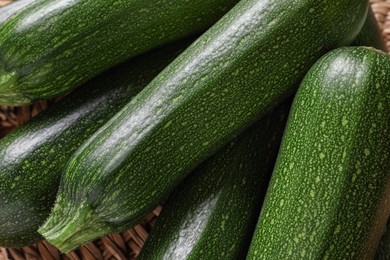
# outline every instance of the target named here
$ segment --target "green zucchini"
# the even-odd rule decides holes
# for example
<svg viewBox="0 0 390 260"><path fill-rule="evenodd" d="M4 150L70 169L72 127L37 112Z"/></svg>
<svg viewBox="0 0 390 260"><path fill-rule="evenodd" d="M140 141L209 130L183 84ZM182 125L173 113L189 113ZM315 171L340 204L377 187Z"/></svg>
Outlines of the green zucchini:
<svg viewBox="0 0 390 260"><path fill-rule="evenodd" d="M367 18L362 30L352 45L357 46L367 46L376 48L385 52L389 52L388 51L385 41L384 43L384 38L374 14L371 8L370 9ZM390 222L389 220L385 234L383 235L377 252L376 259L383 260L390 259L390 232L388 232L390 226Z"/></svg>
<svg viewBox="0 0 390 260"><path fill-rule="evenodd" d="M373 47L380 50L387 52L387 48L386 44L384 40L384 37L377 21L374 13L371 7L370 6L367 16L366 21L361 31L355 40L352 45L355 46L362 46Z"/></svg>
<svg viewBox="0 0 390 260"><path fill-rule="evenodd" d="M367 0L333 0L325 1L303 0L296 1L250 0L242 0L163 71L134 99L82 146L70 161L64 175L57 202L50 217L40 231L49 242L66 252L107 233L124 230L134 225L179 183L193 169L270 109L290 95L313 63L327 51L339 45L350 44L363 26L368 6Z"/></svg>
<svg viewBox="0 0 390 260"><path fill-rule="evenodd" d="M125 63L107 72L86 84L81 89L76 91L31 120L11 134L0 140L0 199L1 203L0 218L0 246L17 247L33 244L42 238L37 231L47 218L54 203L61 175L69 158L84 141L117 112L135 95L145 86L176 56L188 45L187 41L172 45L137 58L136 60Z"/></svg>
<svg viewBox="0 0 390 260"><path fill-rule="evenodd" d="M142 250L138 259L228 259L243 259L246 255L252 235L278 151L288 113L290 101L268 115L230 143L196 169L169 197L158 219L157 225L153 229Z"/></svg>
<svg viewBox="0 0 390 260"><path fill-rule="evenodd" d="M49 98L68 91L81 84L114 65L165 43L205 30L214 23L235 4L238 0L198 0L194 1L182 0L118 0L114 1L100 0L39 0L14 16L0 28L0 103L14 105L28 104L37 99Z"/></svg>
<svg viewBox="0 0 390 260"><path fill-rule="evenodd" d="M390 212L389 200L390 192L390 93L390 56L373 48L359 47L346 47L330 52L313 66L301 84L292 106L280 151L247 259L372 259L376 250Z"/></svg>
<svg viewBox="0 0 390 260"><path fill-rule="evenodd" d="M35 1L37 0L19 0L17 1L11 2L11 3L5 6L0 8L0 24L4 23L7 19L16 13Z"/></svg>

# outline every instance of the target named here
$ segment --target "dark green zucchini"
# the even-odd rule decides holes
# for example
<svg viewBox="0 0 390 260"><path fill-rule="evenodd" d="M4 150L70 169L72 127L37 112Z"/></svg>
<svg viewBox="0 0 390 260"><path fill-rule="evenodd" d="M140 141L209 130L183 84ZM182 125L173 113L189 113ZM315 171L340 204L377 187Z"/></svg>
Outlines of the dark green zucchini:
<svg viewBox="0 0 390 260"><path fill-rule="evenodd" d="M377 21L373 12L371 8L370 9L367 18L362 30L352 45L357 46L365 46L374 47L385 52L389 51L388 50L384 38ZM390 232L388 232L390 226L390 222L388 222L386 231L382 238L377 252L376 259L381 260L385 260L390 259Z"/></svg>
<svg viewBox="0 0 390 260"><path fill-rule="evenodd" d="M238 0L198 0L194 1L182 0L118 0L114 1L100 0L39 0L14 16L0 28L0 104L20 105L30 103L37 99L49 98L68 91L90 79L94 76L116 64L163 44L205 30L214 23L235 4Z"/></svg>
<svg viewBox="0 0 390 260"><path fill-rule="evenodd" d="M0 141L0 246L15 247L29 245L41 239L37 231L49 214L54 203L59 184L61 174L67 162L76 149L102 125L116 113L135 95L146 85L176 56L187 46L187 42L182 42L142 56L133 61L125 63L101 75L30 121Z"/></svg>
<svg viewBox="0 0 390 260"><path fill-rule="evenodd" d="M192 170L252 123L291 94L312 64L327 51L339 45L351 43L363 26L368 6L367 0L333 0L325 1L301 0L292 2L288 0L277 1L271 0L242 0L234 8L203 35L149 84L139 95L83 145L72 158L64 175L57 203L49 219L40 231L49 241L63 251L69 251L91 240L111 232L124 230L134 225L164 197Z"/></svg>
<svg viewBox="0 0 390 260"><path fill-rule="evenodd" d="M5 6L0 8L0 24L4 23L7 19L13 15L18 11L19 11L30 4L36 1L37 0L17 0L19 1L15 1Z"/></svg>
<svg viewBox="0 0 390 260"><path fill-rule="evenodd" d="M364 46L373 47L380 50L387 52L387 48L386 44L384 40L384 37L377 21L374 13L371 7L370 6L367 16L366 21L361 31L355 40L352 45L355 46Z"/></svg>
<svg viewBox="0 0 390 260"><path fill-rule="evenodd" d="M330 52L313 66L301 84L292 107L278 158L267 193L249 253L248 259L369 259L373 258L390 212L390 121L390 56L383 52L364 47L346 47Z"/></svg>
<svg viewBox="0 0 390 260"><path fill-rule="evenodd" d="M195 259L232 259L232 260L245 258L273 167L279 147L288 113L290 101L275 110L242 134L196 169L169 197L158 219L157 226L153 228L144 246L138 259Z"/></svg>

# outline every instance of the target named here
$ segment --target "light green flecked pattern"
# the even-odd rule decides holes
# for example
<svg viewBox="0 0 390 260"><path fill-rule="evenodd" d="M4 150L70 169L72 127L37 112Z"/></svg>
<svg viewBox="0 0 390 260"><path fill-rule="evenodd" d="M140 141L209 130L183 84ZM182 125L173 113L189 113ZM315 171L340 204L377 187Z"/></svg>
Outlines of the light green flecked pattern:
<svg viewBox="0 0 390 260"><path fill-rule="evenodd" d="M11 103L16 100L21 103L30 103L31 101L29 98L22 94L16 86L15 82L17 81L18 76L14 73L9 73L5 71L0 67L0 82L1 87L2 85L4 103ZM0 7L0 25L4 23L11 16L31 3L36 0L18 0L7 5L3 7Z"/></svg>
<svg viewBox="0 0 390 260"><path fill-rule="evenodd" d="M349 47L336 50L326 55L312 67L300 86L292 107L280 151L249 253L247 259L373 259L390 211L390 56L374 49L359 47Z"/></svg>
<svg viewBox="0 0 390 260"><path fill-rule="evenodd" d="M56 245L61 248L63 247L62 243L65 243L67 246L67 241L72 241L76 244L83 243L87 239L88 241L90 232L92 232L100 236L104 236L105 234L110 233L112 229L109 224L102 221L94 213L91 209L89 204L85 202L75 205L76 208L69 207L69 202L66 197L64 197L60 194L57 198L57 205L64 208L69 210L63 212L66 217L61 220L67 219L65 222L60 220L56 226L46 234L51 237L56 241ZM81 222L84 225L77 225ZM61 236L60 240L57 236ZM59 229L62 232L58 232Z"/></svg>
<svg viewBox="0 0 390 260"><path fill-rule="evenodd" d="M22 93L20 91L16 86L15 83L17 81L17 77L16 73L4 73L4 71L0 69L0 82L2 94L2 104L9 104L16 100L21 103L31 103L31 100Z"/></svg>
<svg viewBox="0 0 390 260"><path fill-rule="evenodd" d="M368 0L330 0L326 1L310 0L284 0L280 1L266 0L242 0L228 13L188 48L125 107L81 147L71 160L63 177L63 184L60 189L73 203L88 202L100 218L114 226L113 231L124 230L134 225L164 197L193 169L252 123L293 92L305 73L318 58L331 49L344 44L350 44L363 26L368 6ZM64 209L55 207L50 218L40 232L44 235L56 226L55 215L61 215ZM68 251L73 248L62 246L61 250ZM97 237L91 233L91 240ZM55 244L47 235L49 241Z"/></svg>
<svg viewBox="0 0 390 260"><path fill-rule="evenodd" d="M4 23L10 17L20 10L21 10L30 4L36 1L37 0L16 0L0 8L0 24Z"/></svg>
<svg viewBox="0 0 390 260"><path fill-rule="evenodd" d="M355 40L352 45L355 46L367 46L376 48L385 52L388 52L388 50L383 37L382 32L377 21L374 13L371 6L367 16L366 21L361 31ZM385 233L382 237L375 259L380 260L390 260L390 222L388 222L387 227Z"/></svg>
<svg viewBox="0 0 390 260"><path fill-rule="evenodd" d="M204 259L213 259L230 260L243 259L246 255L277 154L291 102L289 101L277 108L238 137L201 165L170 195L158 219L157 225L153 228L138 258L142 260L155 259L191 259L195 260Z"/></svg>
<svg viewBox="0 0 390 260"><path fill-rule="evenodd" d="M9 247L19 247L31 245L43 239L37 231L49 215L56 198L61 176L70 157L87 139L124 106L137 94L171 61L191 43L193 39L188 39L156 50L119 65L87 83L13 132L0 140L0 246ZM103 230L102 225L95 224L96 228Z"/></svg>
<svg viewBox="0 0 390 260"><path fill-rule="evenodd" d="M109 68L125 60L145 52L160 45L207 29L214 23L235 4L238 0L198 0L194 1L182 0L118 0L114 1L100 0L37 0L12 18L0 27L0 66L2 70L0 81L9 74L18 75L12 87L16 92L23 95L25 99L17 98L11 99L0 83L0 104L19 105L29 103L33 100L49 98L58 95L76 87Z"/></svg>

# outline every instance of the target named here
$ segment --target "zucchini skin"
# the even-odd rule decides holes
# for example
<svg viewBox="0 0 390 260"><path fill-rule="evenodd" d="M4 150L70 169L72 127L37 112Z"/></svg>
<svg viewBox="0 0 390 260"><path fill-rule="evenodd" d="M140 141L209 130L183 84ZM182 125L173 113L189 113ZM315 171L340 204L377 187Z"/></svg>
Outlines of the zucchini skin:
<svg viewBox="0 0 390 260"><path fill-rule="evenodd" d="M197 168L169 197L158 219L157 225L153 228L138 258L143 259L239 259L245 258L273 167L279 147L291 102L287 102L276 109L243 133Z"/></svg>
<svg viewBox="0 0 390 260"><path fill-rule="evenodd" d="M5 6L0 8L0 24L4 23L7 19L30 4L36 1L37 0L19 0L12 2Z"/></svg>
<svg viewBox="0 0 390 260"><path fill-rule="evenodd" d="M62 251L66 252L108 233L125 230L134 225L146 214L154 208L161 199L168 195L187 174L252 123L293 93L305 73L318 58L329 50L343 44L351 44L363 25L368 7L368 1L344 0L317 1L311 0L288 1L254 0L242 0L163 71L138 95L84 144L72 158L64 175L57 202L49 219L40 230L44 237ZM317 40L305 42L302 49L302 42L309 35ZM75 218L76 212L85 217ZM352 13L351 17L346 17L344 13Z"/></svg>
<svg viewBox="0 0 390 260"><path fill-rule="evenodd" d="M48 216L54 203L62 172L71 156L83 142L89 138L94 132L114 115L134 96L145 86L175 57L189 44L189 40L185 40L146 54L116 67L96 78L49 108L15 131L11 134L0 140L0 199L1 203L0 218L0 245L7 247L18 247L30 245L42 239L37 231Z"/></svg>
<svg viewBox="0 0 390 260"><path fill-rule="evenodd" d="M361 31L357 37L352 44L352 46L362 46L373 47L379 50L381 50L385 52L389 52L388 51L386 44L384 40L384 37L378 23L374 13L371 7L370 6L367 16L366 20L363 27Z"/></svg>
<svg viewBox="0 0 390 260"><path fill-rule="evenodd" d="M347 47L330 52L315 64L304 79L295 98L289 117L279 154L247 259L369 259L373 258L390 212L390 205L387 199L390 195L390 105L390 56L373 48L359 47Z"/></svg>
<svg viewBox="0 0 390 260"><path fill-rule="evenodd" d="M235 4L238 0L198 0L194 1L180 0L118 0L114 2L105 0L39 0L15 16L0 27L0 104L18 105L27 104L35 100L50 98L68 91L115 65L128 59L168 42L188 36L205 30L214 23Z"/></svg>
<svg viewBox="0 0 390 260"><path fill-rule="evenodd" d="M384 38L374 14L371 7L366 20L366 21L361 31L356 39L352 45L355 46L364 46L373 47L377 49L381 50L388 53L388 49L385 43ZM389 233L390 222L388 221L386 230L380 242L378 250L375 259L380 260L385 260L390 259L390 231Z"/></svg>

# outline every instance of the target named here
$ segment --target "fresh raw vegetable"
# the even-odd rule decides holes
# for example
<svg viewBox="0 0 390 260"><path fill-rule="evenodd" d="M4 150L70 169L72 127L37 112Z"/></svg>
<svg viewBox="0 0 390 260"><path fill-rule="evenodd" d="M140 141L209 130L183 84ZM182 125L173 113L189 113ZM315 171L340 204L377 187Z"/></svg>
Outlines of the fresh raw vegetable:
<svg viewBox="0 0 390 260"><path fill-rule="evenodd" d="M370 6L365 23L361 31L355 40L352 45L357 46L364 46L373 47L380 50L387 52L387 49L386 44L380 28L375 16L374 12L373 12L371 7Z"/></svg>
<svg viewBox="0 0 390 260"><path fill-rule="evenodd" d="M17 0L19 1L15 1L5 6L0 8L0 24L4 23L7 19L13 15L18 11L22 9L31 3L37 1L35 0Z"/></svg>
<svg viewBox="0 0 390 260"><path fill-rule="evenodd" d="M384 41L383 36L377 21L375 17L374 13L371 8L368 13L367 18L362 30L352 45L359 46L365 46L374 47L385 52L389 51L388 50ZM390 226L389 221L387 225L388 226L385 233L382 237L376 257L377 260L386 260L390 259L390 232L386 232L388 231Z"/></svg>
<svg viewBox="0 0 390 260"><path fill-rule="evenodd" d="M155 47L179 38L205 30L214 23L235 4L238 0L198 0L194 1L182 0L175 1L171 0L119 0L115 1L99 0L39 0L10 19L0 29L0 104L20 105L30 103L37 99L49 98L70 90L110 67L134 56L145 52Z"/></svg>
<svg viewBox="0 0 390 260"><path fill-rule="evenodd" d="M152 231L142 250L138 259L197 259L244 259L246 255L273 167L280 143L291 102L288 102L268 115L238 137L199 167L171 194L158 219L157 225Z"/></svg>
<svg viewBox="0 0 390 260"><path fill-rule="evenodd" d="M390 212L389 198L390 190L390 56L383 52L364 47L346 47L330 52L313 66L301 84L292 107L277 162L270 183L250 250L248 259L369 259L373 258Z"/></svg>
<svg viewBox="0 0 390 260"><path fill-rule="evenodd" d="M76 149L102 125L117 112L135 95L145 86L176 56L188 45L189 41L172 45L142 56L133 61L125 63L107 72L86 84L83 88L71 94L0 141L0 236L0 246L15 247L29 245L41 239L37 231L47 218L54 203L59 184L61 174L67 162Z"/></svg>
<svg viewBox="0 0 390 260"><path fill-rule="evenodd" d="M72 158L64 175L56 204L49 219L40 230L44 237L62 251L67 252L87 242L112 232L126 230L151 210L195 167L269 110L292 93L311 65L324 53L337 46L351 43L362 27L366 16L368 5L367 0L331 0L327 1L301 0L292 2L288 0L277 1L271 0L242 0L228 13L175 60L120 112L85 143Z"/></svg>

